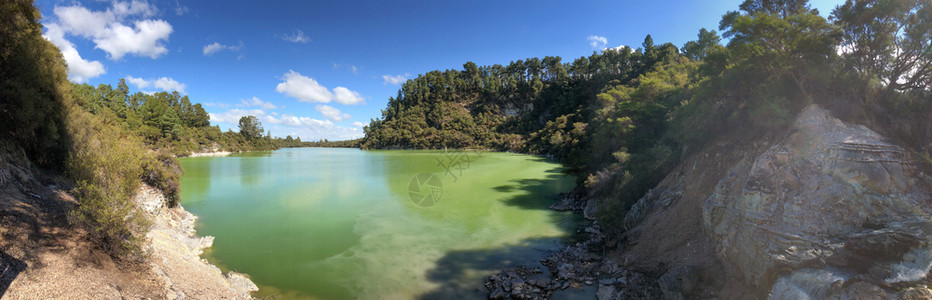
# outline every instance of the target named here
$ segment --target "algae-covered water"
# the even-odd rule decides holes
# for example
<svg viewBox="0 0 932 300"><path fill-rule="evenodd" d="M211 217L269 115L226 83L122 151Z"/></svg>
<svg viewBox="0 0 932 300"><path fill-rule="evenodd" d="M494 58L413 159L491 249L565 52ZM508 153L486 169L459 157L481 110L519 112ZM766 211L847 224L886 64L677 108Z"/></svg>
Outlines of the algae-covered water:
<svg viewBox="0 0 932 300"><path fill-rule="evenodd" d="M204 253L207 259L225 269L247 273L260 287L259 296L278 295L284 298L337 299L481 298L486 295L481 280L495 270L521 264L534 264L569 238L580 220L572 214L547 209L558 193L568 191L573 183L571 178L561 174L561 165L537 156L469 151L367 151L353 149L297 148L266 152L243 153L227 157L182 158L181 162L185 172L181 180L181 205L199 217L198 234L216 236L213 248Z"/></svg>

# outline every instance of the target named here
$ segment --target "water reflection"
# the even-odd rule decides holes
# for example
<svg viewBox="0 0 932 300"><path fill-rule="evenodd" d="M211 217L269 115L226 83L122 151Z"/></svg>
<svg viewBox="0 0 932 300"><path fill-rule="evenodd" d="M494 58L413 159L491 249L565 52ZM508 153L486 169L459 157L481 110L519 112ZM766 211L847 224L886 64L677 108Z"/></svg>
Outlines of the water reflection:
<svg viewBox="0 0 932 300"><path fill-rule="evenodd" d="M186 189L185 194L188 195L191 201L185 203L192 203L201 201L203 199L210 187L211 181L211 172L214 160L198 158L185 158L186 162L184 165L184 173L195 179L187 182L184 188Z"/></svg>
<svg viewBox="0 0 932 300"><path fill-rule="evenodd" d="M440 202L427 208L417 206L409 200L407 192L411 177L422 172L445 173L437 159L444 153L433 151L363 151L356 149L284 149L276 152L254 153L202 160L182 159L183 167L192 170L182 177L182 204L189 208L190 201L202 201L189 210L199 216L199 233L216 237L211 259L233 269L249 274L260 287L260 296L277 294L289 299L308 297L330 299L376 298L413 298L424 294L441 296L471 288L481 288L481 278L494 269L525 260L532 262L542 258L542 250L551 249L565 236L575 221L572 214L545 210L548 195L569 190L572 180L552 171L560 166L528 156L491 153L473 161L457 178L443 177L444 193ZM200 185L199 180L208 180L210 185Z"/></svg>
<svg viewBox="0 0 932 300"><path fill-rule="evenodd" d="M249 156L235 158L239 164L239 171L238 175L240 179L241 184L246 187L254 186L259 183L260 180L263 176L261 158Z"/></svg>

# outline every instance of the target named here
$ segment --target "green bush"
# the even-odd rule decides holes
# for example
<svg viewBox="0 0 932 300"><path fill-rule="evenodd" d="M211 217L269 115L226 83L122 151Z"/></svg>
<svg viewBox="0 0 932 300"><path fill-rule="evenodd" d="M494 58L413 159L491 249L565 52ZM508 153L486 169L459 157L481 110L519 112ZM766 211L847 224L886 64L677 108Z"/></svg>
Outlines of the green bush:
<svg viewBox="0 0 932 300"><path fill-rule="evenodd" d="M142 162L144 150L142 143L138 138L124 133L118 128L113 128L98 118L82 111L73 111L69 119L71 132L74 142L67 163L68 175L77 182L73 192L79 203L72 215L78 220L92 229L92 237L98 241L102 248L115 257L130 259L141 256L143 236L150 223L136 208L136 204L131 201L140 184L140 178L143 174Z"/></svg>
<svg viewBox="0 0 932 300"><path fill-rule="evenodd" d="M162 191L165 196L169 206L175 206L179 200L180 186L180 178L182 171L177 160L172 154L165 150L151 151L146 154L142 160L142 179L148 184Z"/></svg>

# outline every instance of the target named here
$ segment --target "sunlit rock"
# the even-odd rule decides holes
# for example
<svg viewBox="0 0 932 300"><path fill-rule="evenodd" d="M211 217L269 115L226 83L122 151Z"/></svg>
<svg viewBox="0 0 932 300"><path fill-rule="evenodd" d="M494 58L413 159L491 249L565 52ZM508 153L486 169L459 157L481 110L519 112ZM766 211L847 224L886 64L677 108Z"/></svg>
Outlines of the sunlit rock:
<svg viewBox="0 0 932 300"><path fill-rule="evenodd" d="M755 159L750 165L738 163L717 185L714 193L703 203L703 221L706 232L711 235L718 257L740 271L748 284L765 289L772 286L771 298L821 298L842 293L846 290L835 286L853 276L858 276L861 289L874 290L869 286L895 288L891 284L915 282L926 277L932 264L932 255L930 251L932 180L918 169L904 149L888 142L881 136L865 127L844 123L817 106L811 105L801 112L791 133Z"/></svg>

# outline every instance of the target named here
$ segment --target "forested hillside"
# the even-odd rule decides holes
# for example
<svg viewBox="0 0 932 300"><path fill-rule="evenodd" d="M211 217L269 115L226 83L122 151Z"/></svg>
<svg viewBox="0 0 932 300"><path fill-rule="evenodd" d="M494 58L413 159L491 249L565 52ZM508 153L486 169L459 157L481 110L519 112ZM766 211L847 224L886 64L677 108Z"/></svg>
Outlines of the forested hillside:
<svg viewBox="0 0 932 300"><path fill-rule="evenodd" d="M101 118L109 120L138 136L152 149L163 149L177 156L185 156L194 152L216 151L220 150L236 152L242 151L271 150L283 147L304 145L299 138L272 138L255 116L247 116L240 119L240 131L221 131L218 126L210 126L209 116L200 103L192 103L187 95L182 95L177 92L161 92L150 94L138 92L131 95L125 82L122 78L115 89L109 85L102 84L96 87L85 84L72 83L71 96L81 108Z"/></svg>
<svg viewBox="0 0 932 300"><path fill-rule="evenodd" d="M505 65L480 66L468 61L461 70L431 71L406 82L382 112L382 117L365 128L364 148L477 148L551 155L563 162L591 196L603 198L600 221L619 230L621 215L687 153L701 149L710 138L723 134L754 135L785 128L799 110L811 102L827 107L846 120L864 124L897 139L928 161L932 146L932 103L929 99L932 74L932 6L927 1L913 0L848 1L834 10L827 20L804 1L747 0L735 11L724 13L719 30L729 41L724 46L717 32L701 28L696 39L679 48L669 43L657 46L648 34L640 48L607 49L566 63L560 57L530 58Z"/></svg>

